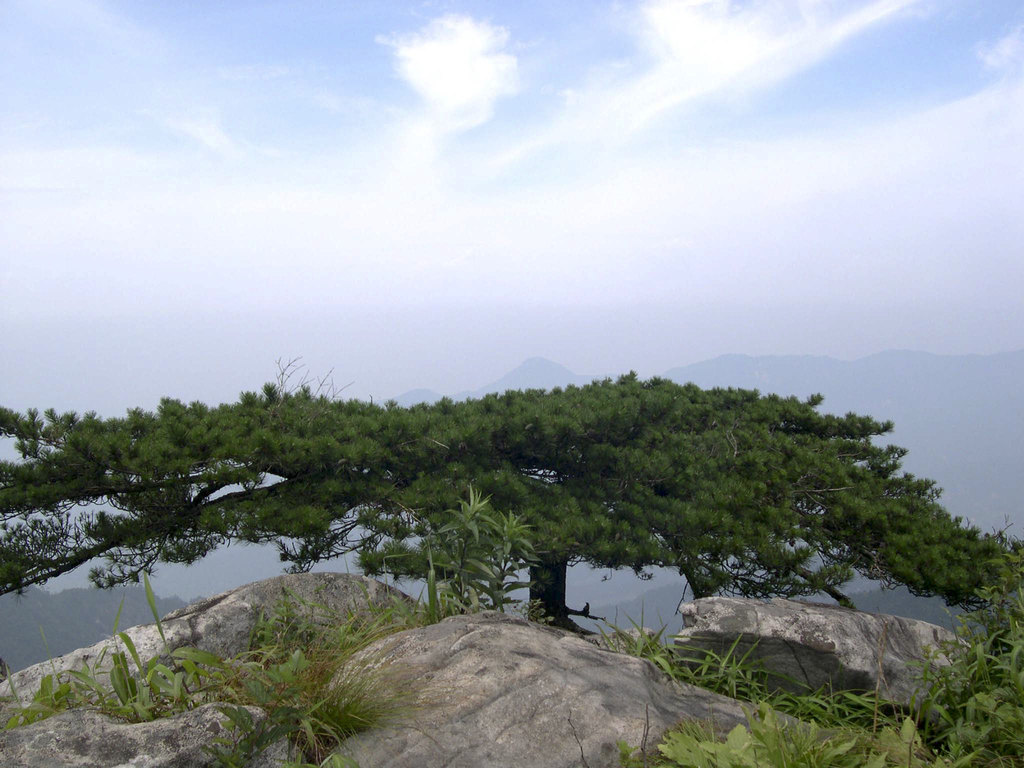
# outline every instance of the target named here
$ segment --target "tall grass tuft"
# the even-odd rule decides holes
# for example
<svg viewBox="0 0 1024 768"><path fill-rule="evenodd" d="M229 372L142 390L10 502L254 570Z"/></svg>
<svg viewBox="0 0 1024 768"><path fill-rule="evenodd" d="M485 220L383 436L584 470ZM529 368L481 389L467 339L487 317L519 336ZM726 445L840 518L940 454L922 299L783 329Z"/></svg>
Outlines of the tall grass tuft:
<svg viewBox="0 0 1024 768"><path fill-rule="evenodd" d="M250 644L253 650L240 659L245 675L231 691L236 695L231 704L222 707L234 734L221 742L221 755L250 757L282 736L287 734L300 756L318 766L351 735L387 723L415 705L411 689L380 663L380 658L364 653L369 645L407 626L406 616L393 606L342 616L319 604L302 601L293 596L279 603L269 617L262 617L255 626ZM266 719L258 723L251 722L246 706L256 705L267 713Z"/></svg>

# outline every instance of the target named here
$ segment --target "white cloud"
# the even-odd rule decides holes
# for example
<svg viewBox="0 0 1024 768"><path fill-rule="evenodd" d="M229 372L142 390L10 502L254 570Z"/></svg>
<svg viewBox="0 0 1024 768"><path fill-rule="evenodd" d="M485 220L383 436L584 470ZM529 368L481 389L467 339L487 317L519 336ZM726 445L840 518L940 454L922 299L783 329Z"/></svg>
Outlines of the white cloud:
<svg viewBox="0 0 1024 768"><path fill-rule="evenodd" d="M994 43L981 45L978 49L978 56L986 67L993 70L1008 72L1016 71L1024 67L1024 24L1018 26L1008 34Z"/></svg>
<svg viewBox="0 0 1024 768"><path fill-rule="evenodd" d="M46 274L73 274L82 284L69 306L103 297L113 305L130 300L145 306L172 306L200 271L208 304L283 301L412 304L426 297L440 303L471 296L490 302L536 300L568 306L588 302L802 303L809 297L842 297L865 303L955 299L1002 302L1024 278L1017 192L1024 183L1024 159L1018 138L1024 128L1024 86L1002 83L975 96L919 114L804 135L743 142L723 141L693 153L598 156L583 174L532 179L515 185L492 184L467 171L461 183L430 186L413 169L380 175L389 147L378 147L368 162L376 170L357 180L340 174L351 160L345 154L308 156L270 170L240 163L251 175L223 178L203 157L184 152L160 165L135 156L73 152L0 160L21 188L62 186L83 190L78 198L11 193L0 235L10 253L19 254L18 291L8 291L9 311L45 311ZM89 269L75 269L84 242L90 245ZM123 253L140 260L137 272L125 272Z"/></svg>
<svg viewBox="0 0 1024 768"><path fill-rule="evenodd" d="M378 40L394 48L398 73L424 100L437 126L442 130L457 131L473 128L491 120L497 98L518 92L517 57L505 51L509 38L508 30L461 15L448 15L435 20L414 34Z"/></svg>

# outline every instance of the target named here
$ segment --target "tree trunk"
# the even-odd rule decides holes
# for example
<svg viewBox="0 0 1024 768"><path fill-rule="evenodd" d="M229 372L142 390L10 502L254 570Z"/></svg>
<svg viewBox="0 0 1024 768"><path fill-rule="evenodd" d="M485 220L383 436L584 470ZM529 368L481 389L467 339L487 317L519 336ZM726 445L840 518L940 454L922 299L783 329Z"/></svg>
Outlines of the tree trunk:
<svg viewBox="0 0 1024 768"><path fill-rule="evenodd" d="M686 581L686 587L688 587L691 593L691 600L697 600L709 596L709 592L705 588L700 580L696 577L692 571L683 567L677 567L680 573ZM684 588L684 597L685 595L685 586Z"/></svg>
<svg viewBox="0 0 1024 768"><path fill-rule="evenodd" d="M544 614L551 619L556 626L576 626L568 617L568 609L566 605L566 583L567 561L558 562L543 562L530 567L530 601L539 601Z"/></svg>

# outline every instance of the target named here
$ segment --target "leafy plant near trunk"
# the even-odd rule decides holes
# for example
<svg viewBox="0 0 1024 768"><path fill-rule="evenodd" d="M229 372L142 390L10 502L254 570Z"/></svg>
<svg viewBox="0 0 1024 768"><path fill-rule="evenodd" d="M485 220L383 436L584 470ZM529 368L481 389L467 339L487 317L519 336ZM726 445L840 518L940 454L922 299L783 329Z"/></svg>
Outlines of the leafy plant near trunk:
<svg viewBox="0 0 1024 768"><path fill-rule="evenodd" d="M531 582L519 580L519 574L538 561L529 526L516 514L494 511L489 499L470 485L466 500L460 500L456 508L447 510L444 524L432 531L413 550L397 542L377 554L381 569L386 561L398 561L386 568L394 573L421 577L426 579L426 621L432 622L448 616L485 610L505 611L523 601L512 597L512 593L529 587ZM363 564L369 563L372 558L366 557Z"/></svg>

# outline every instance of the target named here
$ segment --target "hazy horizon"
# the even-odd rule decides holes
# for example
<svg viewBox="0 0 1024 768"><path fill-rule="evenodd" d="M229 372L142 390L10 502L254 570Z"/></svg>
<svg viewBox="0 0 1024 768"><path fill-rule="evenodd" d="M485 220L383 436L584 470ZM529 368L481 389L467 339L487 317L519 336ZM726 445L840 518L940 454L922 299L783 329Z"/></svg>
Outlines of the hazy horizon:
<svg viewBox="0 0 1024 768"><path fill-rule="evenodd" d="M581 375L601 377L636 371L643 377L728 354L763 355L818 355L849 361L892 350L908 350L940 355L995 354L1024 348L1024 338L1007 325L982 341L964 329L964 319L953 315L921 320L922 327L843 338L841 318L775 314L758 317L756 312L724 319L712 311L684 318L640 307L633 315L575 311L529 315L529 311L428 313L398 317L368 313L356 316L256 314L215 316L68 319L31 323L15 319L7 323L0 350L8 370L0 382L0 404L17 409L54 407L58 410L96 411L105 416L119 416L132 407L154 408L163 396L214 403L234 401L240 392L255 390L278 376L278 361L295 361L310 378L330 377L342 397L383 401L420 387L444 394L476 389L495 380L531 357L547 358ZM925 337L945 326L946 333L927 345ZM895 315L881 315L876 320L882 326Z"/></svg>

